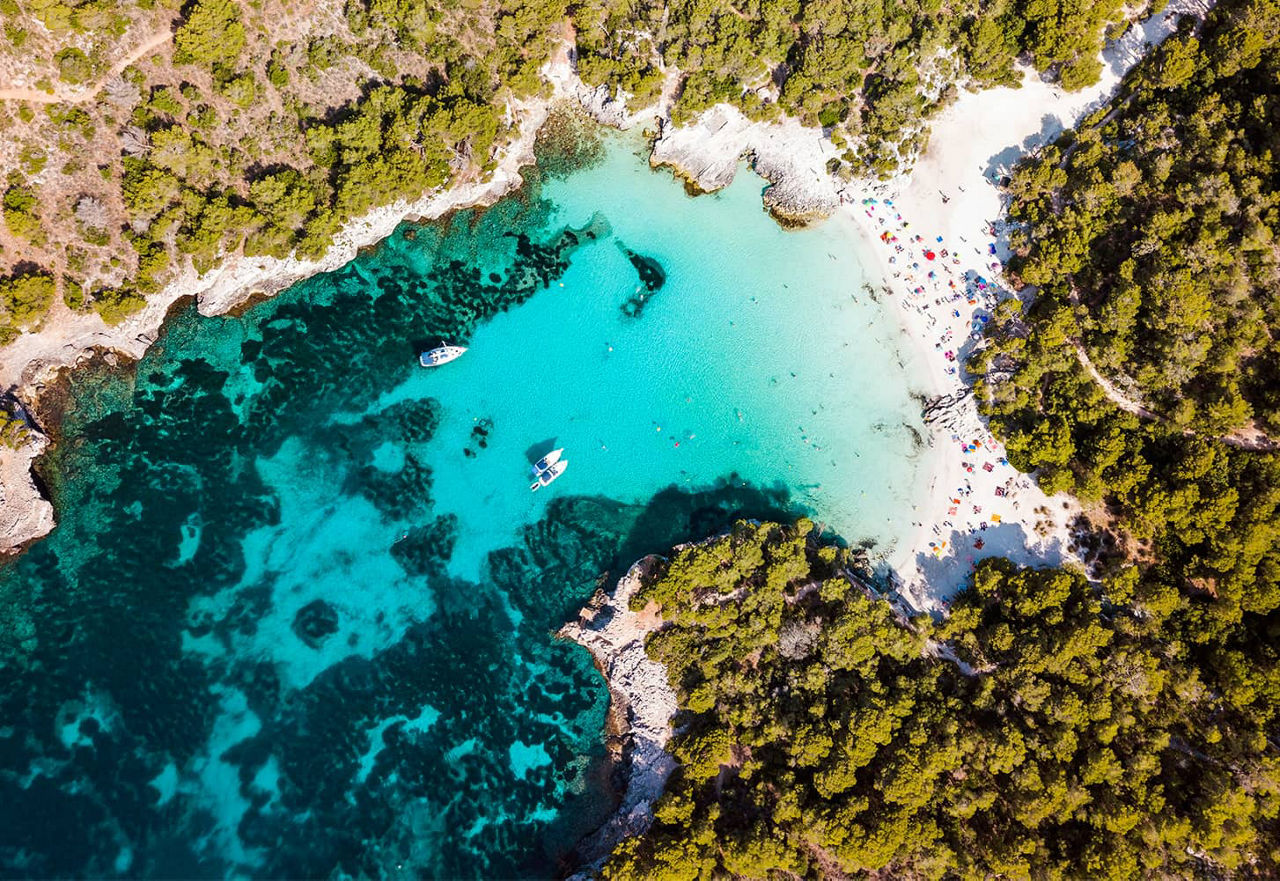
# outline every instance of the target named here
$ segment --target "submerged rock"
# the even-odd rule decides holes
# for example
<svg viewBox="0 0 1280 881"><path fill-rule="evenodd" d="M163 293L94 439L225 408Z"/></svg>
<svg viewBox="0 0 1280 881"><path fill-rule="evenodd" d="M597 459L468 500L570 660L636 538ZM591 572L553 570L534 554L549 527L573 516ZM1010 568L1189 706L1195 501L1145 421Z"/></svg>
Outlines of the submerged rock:
<svg viewBox="0 0 1280 881"><path fill-rule="evenodd" d="M667 278L666 273L660 262L653 258L636 252L619 243L619 248L636 269L642 288L626 300L622 306L623 313L632 318L639 318L650 297L664 286Z"/></svg>
<svg viewBox="0 0 1280 881"><path fill-rule="evenodd" d="M442 576L451 557L458 533L458 519L456 515L447 514L438 517L429 525L416 527L410 530L392 546L391 553L408 575Z"/></svg>
<svg viewBox="0 0 1280 881"><path fill-rule="evenodd" d="M292 625L293 631L305 644L314 649L318 649L328 637L337 632L339 621L338 611L330 604L323 600L316 600L299 609L294 618Z"/></svg>

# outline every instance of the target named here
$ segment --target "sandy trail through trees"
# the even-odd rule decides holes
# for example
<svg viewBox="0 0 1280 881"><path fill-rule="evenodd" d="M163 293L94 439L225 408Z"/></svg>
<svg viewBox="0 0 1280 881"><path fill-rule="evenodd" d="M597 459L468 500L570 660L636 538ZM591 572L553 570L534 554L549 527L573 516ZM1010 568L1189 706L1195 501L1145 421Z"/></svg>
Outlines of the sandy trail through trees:
<svg viewBox="0 0 1280 881"><path fill-rule="evenodd" d="M63 94L56 90L52 93L26 88L0 88L0 100L19 100L45 104L68 103L74 104L87 102L95 98L108 81L119 74L127 67L173 38L173 32L170 28L154 33L139 46L111 66L105 75L99 79L87 90L74 94Z"/></svg>
<svg viewBox="0 0 1280 881"><path fill-rule="evenodd" d="M1074 347L1079 361L1090 376L1102 389L1107 398L1123 410L1147 420L1169 422L1169 418L1151 410L1128 397L1095 367L1081 343L1077 342ZM1241 449L1253 451L1273 451L1280 448L1280 443L1270 438L1260 429L1255 426L1249 426L1218 437L1222 443ZM1190 429L1184 429L1184 435L1192 436L1196 433Z"/></svg>

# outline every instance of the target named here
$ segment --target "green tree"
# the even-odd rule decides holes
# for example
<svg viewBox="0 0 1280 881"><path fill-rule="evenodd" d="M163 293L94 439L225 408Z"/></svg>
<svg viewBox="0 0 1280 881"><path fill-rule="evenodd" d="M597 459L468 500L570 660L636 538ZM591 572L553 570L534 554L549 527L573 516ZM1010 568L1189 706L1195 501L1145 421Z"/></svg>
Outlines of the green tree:
<svg viewBox="0 0 1280 881"><path fill-rule="evenodd" d="M233 0L196 0L186 9L186 18L175 34L175 61L180 64L198 64L210 67L217 65L233 65L246 45L246 31L240 20L239 5Z"/></svg>

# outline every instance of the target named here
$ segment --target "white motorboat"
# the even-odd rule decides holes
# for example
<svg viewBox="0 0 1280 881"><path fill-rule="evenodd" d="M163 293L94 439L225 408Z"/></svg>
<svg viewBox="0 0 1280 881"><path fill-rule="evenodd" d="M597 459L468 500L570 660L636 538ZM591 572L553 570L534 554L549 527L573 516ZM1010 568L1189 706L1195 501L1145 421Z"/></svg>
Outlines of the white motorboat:
<svg viewBox="0 0 1280 881"><path fill-rule="evenodd" d="M533 472L538 476L559 461L563 452L563 448L559 448L551 451L535 463L532 467Z"/></svg>
<svg viewBox="0 0 1280 881"><path fill-rule="evenodd" d="M533 492L543 487L548 485L558 478L564 472L567 467L568 462L564 459L559 459L543 471L540 472L537 479L530 487Z"/></svg>
<svg viewBox="0 0 1280 881"><path fill-rule="evenodd" d="M418 356L421 367L436 367L455 360L467 351L467 347L455 346L444 346L423 352Z"/></svg>

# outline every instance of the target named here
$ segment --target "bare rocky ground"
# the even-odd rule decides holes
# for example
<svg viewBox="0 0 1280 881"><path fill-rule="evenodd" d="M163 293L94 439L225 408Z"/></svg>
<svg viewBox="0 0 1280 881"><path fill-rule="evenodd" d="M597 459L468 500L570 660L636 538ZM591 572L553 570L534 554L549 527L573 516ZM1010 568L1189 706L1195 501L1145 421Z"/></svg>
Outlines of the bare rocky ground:
<svg viewBox="0 0 1280 881"><path fill-rule="evenodd" d="M565 625L557 635L586 647L609 686L611 745L627 781L620 807L609 820L579 845L579 863L585 871L598 869L621 840L644 833L653 821L652 805L661 795L668 777L678 764L665 747L672 736L671 721L679 705L663 666L647 657L644 647L645 637L663 626L654 608L633 612L630 602L663 562L660 557L647 557L635 563L610 591L599 590L582 610L577 621Z"/></svg>

